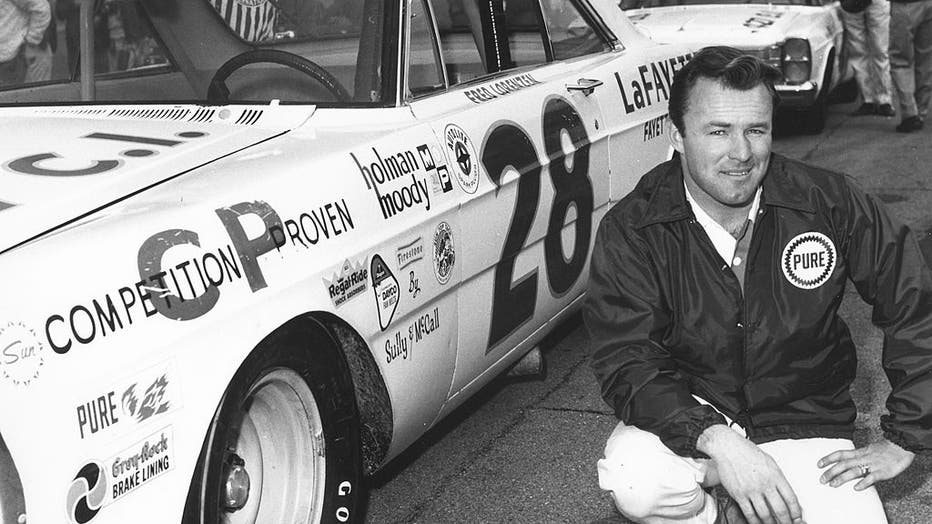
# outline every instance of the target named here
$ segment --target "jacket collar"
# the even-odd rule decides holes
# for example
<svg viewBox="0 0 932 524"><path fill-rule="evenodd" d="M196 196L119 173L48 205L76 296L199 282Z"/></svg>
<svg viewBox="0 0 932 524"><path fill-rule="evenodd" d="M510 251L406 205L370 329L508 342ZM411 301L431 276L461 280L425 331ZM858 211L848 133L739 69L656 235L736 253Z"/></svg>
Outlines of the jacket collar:
<svg viewBox="0 0 932 524"><path fill-rule="evenodd" d="M686 199L680 160L675 158L658 166L654 171L658 176L644 214L636 227L640 229L649 225L694 218L693 214ZM809 213L815 213L813 206L805 197L805 190L799 183L805 176L798 176L799 166L780 155L772 153L767 172L762 183L761 205L783 207Z"/></svg>

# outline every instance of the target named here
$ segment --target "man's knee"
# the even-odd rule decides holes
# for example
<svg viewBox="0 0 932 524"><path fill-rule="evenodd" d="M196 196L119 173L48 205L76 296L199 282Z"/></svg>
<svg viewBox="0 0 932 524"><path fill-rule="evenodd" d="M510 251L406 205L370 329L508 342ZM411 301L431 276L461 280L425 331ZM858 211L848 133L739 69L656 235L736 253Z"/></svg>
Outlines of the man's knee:
<svg viewBox="0 0 932 524"><path fill-rule="evenodd" d="M705 503L705 494L700 485L702 478L701 468L694 461L675 455L654 435L636 428L619 425L606 443L605 457L598 461L599 484L602 489L610 491L619 511L631 518L638 519L658 515L695 515L701 511Z"/></svg>

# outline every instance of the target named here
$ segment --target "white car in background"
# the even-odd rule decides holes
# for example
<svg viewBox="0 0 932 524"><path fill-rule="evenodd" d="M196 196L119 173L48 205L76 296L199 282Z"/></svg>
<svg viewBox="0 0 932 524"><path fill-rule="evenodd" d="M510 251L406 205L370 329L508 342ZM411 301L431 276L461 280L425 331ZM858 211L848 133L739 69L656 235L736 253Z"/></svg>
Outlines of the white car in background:
<svg viewBox="0 0 932 524"><path fill-rule="evenodd" d="M691 58L688 49L649 41L610 0L508 0L340 0L330 3L307 0L124 0L78 3L84 11L66 13L71 29L94 28L74 41L62 27L50 79L0 88L0 520L1 524L295 523L363 521L364 476L379 469L472 395L527 354L558 321L578 309L585 291L594 231L607 208L627 194L645 171L669 157L666 108L672 74Z"/></svg>
<svg viewBox="0 0 932 524"><path fill-rule="evenodd" d="M779 110L793 118L793 128L806 133L820 133L825 125L829 95L835 88L853 78L853 72L847 65L843 52L843 29L838 1L823 5L817 0L754 0L750 2L729 0L624 0L620 5L637 28L656 41L685 44L697 48L713 45L725 45L737 48L759 57L782 71L783 79L776 87L781 99Z"/></svg>

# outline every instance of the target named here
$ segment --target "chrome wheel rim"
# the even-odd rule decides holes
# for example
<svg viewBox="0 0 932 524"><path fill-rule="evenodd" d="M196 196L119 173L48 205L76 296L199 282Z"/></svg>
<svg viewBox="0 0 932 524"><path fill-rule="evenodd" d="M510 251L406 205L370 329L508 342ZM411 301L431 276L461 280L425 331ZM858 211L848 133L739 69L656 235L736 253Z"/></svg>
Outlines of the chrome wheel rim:
<svg viewBox="0 0 932 524"><path fill-rule="evenodd" d="M275 369L265 375L250 388L241 406L238 423L240 431L228 439L224 452L221 476L220 522L225 524L288 523L319 522L322 515L326 468L326 457L321 416L312 392L300 375L289 369Z"/></svg>

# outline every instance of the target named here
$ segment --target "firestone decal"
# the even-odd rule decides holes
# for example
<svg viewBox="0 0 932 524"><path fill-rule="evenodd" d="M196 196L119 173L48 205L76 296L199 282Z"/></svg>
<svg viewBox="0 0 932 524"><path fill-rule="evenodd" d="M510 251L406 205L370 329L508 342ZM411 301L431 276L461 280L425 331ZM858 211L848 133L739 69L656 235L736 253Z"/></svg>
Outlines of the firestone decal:
<svg viewBox="0 0 932 524"><path fill-rule="evenodd" d="M398 305L400 290L399 282L389 269L388 266L380 256L377 254L372 257L370 271L372 278L372 285L375 295L381 331L388 329Z"/></svg>
<svg viewBox="0 0 932 524"><path fill-rule="evenodd" d="M367 289L368 275L368 271L363 260L354 264L348 259L346 259L339 273L334 273L333 278L329 280L324 277L324 284L335 307L339 307L348 301L362 294Z"/></svg>
<svg viewBox="0 0 932 524"><path fill-rule="evenodd" d="M406 268L409 265L422 259L424 255L423 250L423 243L421 237L417 237L409 243L397 248L396 251L396 258L399 270Z"/></svg>
<svg viewBox="0 0 932 524"><path fill-rule="evenodd" d="M626 114L634 112L657 103L661 103L665 106L669 98L674 74L692 58L692 52L679 56L638 66L636 76L626 82L618 72L614 73Z"/></svg>
<svg viewBox="0 0 932 524"><path fill-rule="evenodd" d="M434 234L433 243L434 252L433 257L435 274L438 281L444 285L448 282L452 273L455 262L455 249L452 230L449 224L445 222L441 222L437 227Z"/></svg>
<svg viewBox="0 0 932 524"><path fill-rule="evenodd" d="M35 331L21 322L11 322L0 328L0 368L3 378L18 386L27 386L39 377L41 368L44 364L44 346Z"/></svg>
<svg viewBox="0 0 932 524"><path fill-rule="evenodd" d="M464 191L473 195L477 190L479 182L479 175L477 158L474 144L464 130L455 124L447 124L444 133L444 142L449 163L453 166L453 170L460 185Z"/></svg>
<svg viewBox="0 0 932 524"><path fill-rule="evenodd" d="M70 523L84 524L92 520L101 509L136 491L153 480L170 471L174 465L174 442L172 438L172 428L168 426L104 461L93 460L81 467L69 487L66 496L65 510Z"/></svg>
<svg viewBox="0 0 932 524"><path fill-rule="evenodd" d="M831 240L824 234L816 232L808 232L796 236L785 246L781 258L781 265L785 278L796 287L807 290L817 288L826 282L831 275L836 265L837 255L835 247Z"/></svg>

